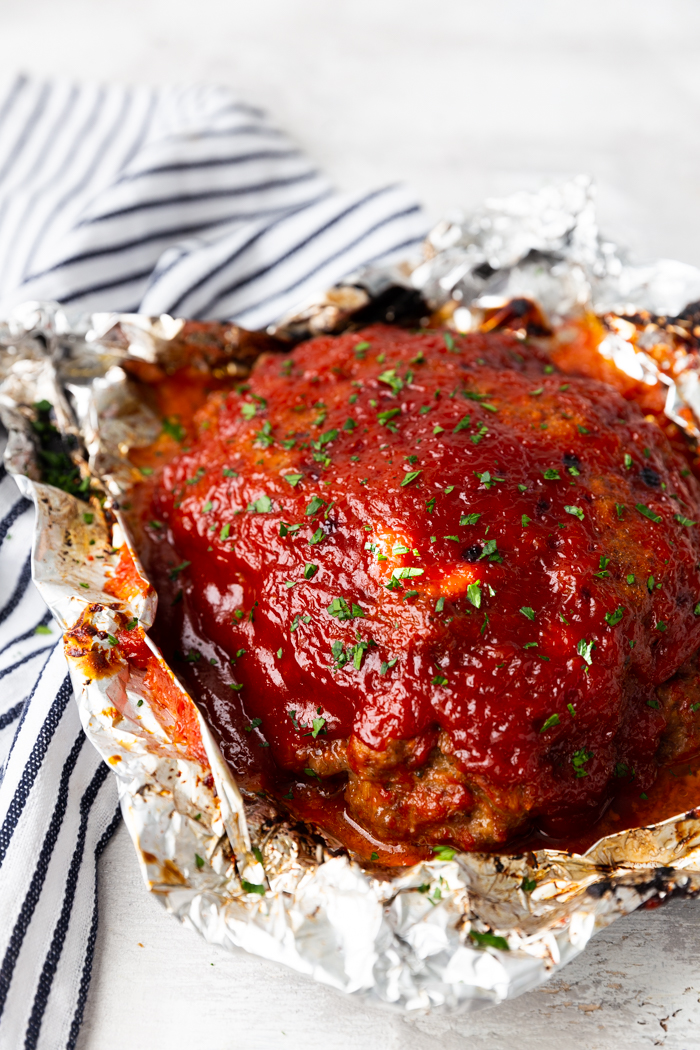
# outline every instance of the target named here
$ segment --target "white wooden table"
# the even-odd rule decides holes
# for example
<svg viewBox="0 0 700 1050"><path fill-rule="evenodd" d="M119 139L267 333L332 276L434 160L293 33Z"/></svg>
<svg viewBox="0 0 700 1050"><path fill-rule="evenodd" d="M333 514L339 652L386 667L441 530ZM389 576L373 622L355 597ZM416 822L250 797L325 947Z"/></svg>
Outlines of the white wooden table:
<svg viewBox="0 0 700 1050"><path fill-rule="evenodd" d="M434 217L493 195L586 171L598 178L600 216L606 231L648 257L665 255L700 265L700 4L692 0L587 0L585 4L542 0L246 0L0 0L3 74L21 68L38 74L154 81L210 80L232 84L243 98L268 108L343 188L355 188L403 179L416 187ZM496 1009L451 1019L425 1018L408 1021L364 1006L257 959L223 954L178 925L145 893L124 828L103 855L101 874L101 914L95 973L79 1050L266 1050L455 1049L486 1050L635 1050L655 1046L684 1050L700 1048L700 904L681 902L623 919L599 936L555 983Z"/></svg>

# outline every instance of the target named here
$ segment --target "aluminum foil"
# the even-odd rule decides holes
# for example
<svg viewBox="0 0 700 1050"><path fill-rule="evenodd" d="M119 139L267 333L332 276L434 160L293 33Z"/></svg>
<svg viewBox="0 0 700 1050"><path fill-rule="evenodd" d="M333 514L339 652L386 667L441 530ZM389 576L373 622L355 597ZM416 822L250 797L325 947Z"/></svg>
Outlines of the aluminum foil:
<svg viewBox="0 0 700 1050"><path fill-rule="evenodd" d="M313 829L290 827L268 801L245 802L196 706L148 636L157 601L117 505L138 475L127 459L128 450L151 443L161 423L138 398L123 366L126 361L177 366L189 323L179 319L111 315L71 316L57 304L31 303L0 324L0 416L9 432L5 463L37 508L32 564L34 580L65 634L69 664L84 730L117 777L121 805L148 887L171 912L214 943L279 961L325 984L409 1011L482 1007L533 989L584 949L593 932L652 898L700 894L700 807L658 824L604 837L582 856L545 849L520 856L468 854L439 849L435 859L390 875L364 868ZM423 259L400 267L367 269L312 299L258 338L229 325L201 326L200 337L221 347L215 367L243 375L267 338L287 341L377 318L391 320L432 314L463 331L503 324L558 326L585 310L601 315L608 329L599 351L632 376L663 394L667 415L696 438L700 428L699 357L700 316L685 306L700 297L700 271L669 260L639 266L598 234L590 182L580 178L563 186L488 202L477 214L440 223L427 238ZM42 482L33 427L35 402L50 401L76 470L91 486L78 498ZM114 643L118 630L135 617L162 675L193 716L193 730L185 743L165 716L158 695ZM139 579L132 598L117 601L105 588L124 543L132 555Z"/></svg>

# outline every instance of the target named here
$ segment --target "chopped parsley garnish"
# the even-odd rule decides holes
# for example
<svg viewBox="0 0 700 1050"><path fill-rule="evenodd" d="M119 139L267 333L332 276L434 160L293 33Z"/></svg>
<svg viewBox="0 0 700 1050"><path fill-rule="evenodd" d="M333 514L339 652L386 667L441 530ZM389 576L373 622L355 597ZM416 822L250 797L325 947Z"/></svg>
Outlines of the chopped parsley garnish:
<svg viewBox="0 0 700 1050"><path fill-rule="evenodd" d="M315 545L321 542L325 538L325 534L322 528L319 527L314 533L308 541L310 545Z"/></svg>
<svg viewBox="0 0 700 1050"><path fill-rule="evenodd" d="M620 606L612 613L609 612L605 614L605 619L609 626L614 626L619 623L622 619L626 610L625 608Z"/></svg>
<svg viewBox="0 0 700 1050"><path fill-rule="evenodd" d="M88 525L92 524L94 520L94 514L85 512L82 516L84 523Z"/></svg>
<svg viewBox="0 0 700 1050"><path fill-rule="evenodd" d="M125 630L130 631L136 628L138 624L138 618L133 618L125 625Z"/></svg>
<svg viewBox="0 0 700 1050"><path fill-rule="evenodd" d="M593 575L597 577L602 578L606 578L610 576L610 573L607 569L607 567L610 562L610 558L601 554L599 562L599 571Z"/></svg>
<svg viewBox="0 0 700 1050"><path fill-rule="evenodd" d="M237 472L225 466L222 471L224 477L237 477L239 476Z"/></svg>
<svg viewBox="0 0 700 1050"><path fill-rule="evenodd" d="M325 500L321 499L320 497L314 496L305 511L305 515L312 516L322 509L327 505Z"/></svg>
<svg viewBox="0 0 700 1050"><path fill-rule="evenodd" d="M403 389L404 383L400 377L396 375L396 369L389 369L378 375L378 381L391 387L393 394L396 395Z"/></svg>
<svg viewBox="0 0 700 1050"><path fill-rule="evenodd" d="M696 522L680 514L675 514L674 518L679 524L683 526L690 527L695 526Z"/></svg>
<svg viewBox="0 0 700 1050"><path fill-rule="evenodd" d="M433 512L435 505L436 501L436 497L432 497L431 499L426 502L426 510L429 515Z"/></svg>
<svg viewBox="0 0 700 1050"><path fill-rule="evenodd" d="M482 473L475 471L474 473L487 490L491 488L496 483L503 482L505 479L501 477L492 476L489 471L481 472Z"/></svg>
<svg viewBox="0 0 700 1050"><path fill-rule="evenodd" d="M573 516L576 516L579 520L584 521L584 511L579 506L571 505L566 505L564 508L565 512Z"/></svg>
<svg viewBox="0 0 700 1050"><path fill-rule="evenodd" d="M169 576L171 580L176 579L180 572L187 568L191 563L190 561L186 560L179 565L174 567L169 570Z"/></svg>
<svg viewBox="0 0 700 1050"><path fill-rule="evenodd" d="M366 353L370 346L370 342L364 341L355 345L354 350L355 356L359 359L363 359Z"/></svg>
<svg viewBox="0 0 700 1050"><path fill-rule="evenodd" d="M472 513L461 516L459 523L460 526L477 524L478 520L482 516L481 513Z"/></svg>
<svg viewBox="0 0 700 1050"><path fill-rule="evenodd" d="M381 425L386 425L391 419L400 414L400 408L392 408L379 413L377 417L378 421Z"/></svg>
<svg viewBox="0 0 700 1050"><path fill-rule="evenodd" d="M293 487L295 487L302 480L303 476L302 474L296 474L292 473L292 474L283 475L283 479Z"/></svg>
<svg viewBox="0 0 700 1050"><path fill-rule="evenodd" d="M624 453L624 463L625 469L631 469L633 461L631 455L628 453Z"/></svg>
<svg viewBox="0 0 700 1050"><path fill-rule="evenodd" d="M439 613L443 611L445 601L444 597L440 597L437 601L435 607L435 612Z"/></svg>
<svg viewBox="0 0 700 1050"><path fill-rule="evenodd" d="M573 476L580 476L580 470L576 466L572 465L567 467L568 472Z"/></svg>
<svg viewBox="0 0 700 1050"><path fill-rule="evenodd" d="M560 480L560 475L558 471L554 468L549 468L543 472L543 477L547 480Z"/></svg>
<svg viewBox="0 0 700 1050"><path fill-rule="evenodd" d="M491 947L506 951L510 949L507 941L504 937L496 935L490 932L484 933L474 930L470 930L470 937L479 947Z"/></svg>
<svg viewBox="0 0 700 1050"><path fill-rule="evenodd" d="M263 495L254 501L250 502L247 507L247 511L253 513L269 513L272 509L272 502L269 496Z"/></svg>
<svg viewBox="0 0 700 1050"><path fill-rule="evenodd" d="M356 428L357 424L352 418L347 418L342 428L345 431L351 431Z"/></svg>
<svg viewBox="0 0 700 1050"><path fill-rule="evenodd" d="M353 603L349 606L346 600L341 597L335 597L327 608L327 612L332 616L342 621L357 618L364 618L365 613L357 604Z"/></svg>
<svg viewBox="0 0 700 1050"><path fill-rule="evenodd" d="M324 727L326 723L326 719L322 717L318 717L313 719L312 725L312 729L311 734L313 739L316 739L320 732L323 731L325 732Z"/></svg>
<svg viewBox="0 0 700 1050"><path fill-rule="evenodd" d="M667 630L667 625L666 623L662 621L658 621L655 626L655 629L663 632Z"/></svg>
<svg viewBox="0 0 700 1050"><path fill-rule="evenodd" d="M592 664L592 650L597 647L595 643L592 639L589 643L585 639L581 639L577 645L577 652L589 666Z"/></svg>
<svg viewBox="0 0 700 1050"><path fill-rule="evenodd" d="M448 351L452 352L455 348L454 340L452 336L449 332L445 331L443 334L444 343Z"/></svg>
<svg viewBox="0 0 700 1050"><path fill-rule="evenodd" d="M468 585L467 592L467 599L475 608L479 609L481 605L481 601L482 595L481 590L480 581L476 581L475 583Z"/></svg>
<svg viewBox="0 0 700 1050"><path fill-rule="evenodd" d="M522 527L526 527L530 524L532 520L528 515L524 514L521 517L521 523Z"/></svg>
<svg viewBox="0 0 700 1050"><path fill-rule="evenodd" d="M291 524L283 522L280 522L279 529L279 533L280 537L284 538L288 534L293 534L297 532L301 528L301 524Z"/></svg>
<svg viewBox="0 0 700 1050"><path fill-rule="evenodd" d="M535 612L531 607L527 607L523 606L525 607L521 607L519 611L529 620L534 621L535 617Z"/></svg>
<svg viewBox="0 0 700 1050"><path fill-rule="evenodd" d="M241 406L241 414L245 420L252 420L255 416L257 412L257 406L251 402L244 402Z"/></svg>
<svg viewBox="0 0 700 1050"><path fill-rule="evenodd" d="M634 574L628 574L626 578L626 581L628 585L633 585L635 582L635 578Z"/></svg>
<svg viewBox="0 0 700 1050"><path fill-rule="evenodd" d="M544 732L551 728L560 724L560 720L559 715L556 713L547 718L540 730L540 734Z"/></svg>
<svg viewBox="0 0 700 1050"><path fill-rule="evenodd" d="M413 483L418 477L419 477L423 470L419 470L417 471L412 471L407 473L403 479L401 483L401 488Z"/></svg>
<svg viewBox="0 0 700 1050"><path fill-rule="evenodd" d="M318 570L318 565L311 563L306 563L303 571L303 575L306 580L310 580L314 577Z"/></svg>
<svg viewBox="0 0 700 1050"><path fill-rule="evenodd" d="M529 877L525 876L522 881L520 886L521 890L525 893L531 893L537 886L537 882L528 878Z"/></svg>
<svg viewBox="0 0 700 1050"><path fill-rule="evenodd" d="M332 429L323 433L319 437L318 442L314 443L319 447L332 442L337 438L339 433L337 429Z"/></svg>
<svg viewBox="0 0 700 1050"><path fill-rule="evenodd" d="M453 429L453 433L456 433L462 430L467 429L470 425L471 420L471 416L467 414L459 421Z"/></svg>
<svg viewBox="0 0 700 1050"><path fill-rule="evenodd" d="M589 775L583 767L593 756L592 752L587 751L583 748L574 752L571 762L574 767L576 777L579 778L585 777Z"/></svg>
<svg viewBox="0 0 700 1050"><path fill-rule="evenodd" d="M662 517L657 514L646 505L639 504L635 504L636 510L645 517L656 523L662 523Z"/></svg>
<svg viewBox="0 0 700 1050"><path fill-rule="evenodd" d="M448 684L448 679L444 675L436 674L432 679L432 684L439 685L444 685Z"/></svg>
<svg viewBox="0 0 700 1050"><path fill-rule="evenodd" d="M220 531L220 537L219 537L221 541L228 539L230 531L230 523L225 523L222 527Z"/></svg>
<svg viewBox="0 0 700 1050"><path fill-rule="evenodd" d="M415 578L423 575L425 571L423 568L405 567L395 567L392 572L392 578L398 580Z"/></svg>

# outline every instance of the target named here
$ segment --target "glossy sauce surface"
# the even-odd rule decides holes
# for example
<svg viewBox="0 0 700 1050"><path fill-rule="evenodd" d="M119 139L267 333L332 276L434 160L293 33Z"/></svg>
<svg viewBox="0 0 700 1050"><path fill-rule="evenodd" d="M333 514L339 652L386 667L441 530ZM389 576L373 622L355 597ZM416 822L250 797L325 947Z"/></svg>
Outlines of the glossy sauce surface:
<svg viewBox="0 0 700 1050"><path fill-rule="evenodd" d="M336 781L329 780L324 803L318 777L305 767L304 748L355 738L379 753L392 741L424 739L429 750L439 738L476 789L496 796L511 792L539 825L558 835L599 813L623 784L644 792L657 774L657 752L667 722L654 693L700 646L698 539L694 522L700 515L698 484L655 422L606 384L558 372L544 352L505 336L413 334L378 325L361 333L313 340L287 357L263 357L243 390L212 393L196 418L194 440L157 475L144 526L152 569L163 593L159 640L198 682L206 709L234 771L271 791L295 784L296 802L323 811L341 839L351 838Z"/></svg>

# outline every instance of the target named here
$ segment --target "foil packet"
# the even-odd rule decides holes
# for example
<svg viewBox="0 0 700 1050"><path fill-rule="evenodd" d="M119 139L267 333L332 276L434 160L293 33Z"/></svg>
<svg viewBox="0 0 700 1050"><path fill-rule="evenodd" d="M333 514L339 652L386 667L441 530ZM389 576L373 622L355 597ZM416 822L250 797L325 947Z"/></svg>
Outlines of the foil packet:
<svg viewBox="0 0 700 1050"><path fill-rule="evenodd" d="M125 363L177 367L185 344L199 343L203 366L225 375L245 375L260 350L280 349L296 340L377 320L399 323L431 316L458 330L550 331L585 310L603 319L606 332L598 351L661 399L664 413L696 442L700 428L700 270L672 261L638 265L598 233L591 182L581 177L562 186L487 202L478 213L440 222L427 238L422 258L400 266L367 268L308 301L264 333L245 333L234 325L115 314L72 315L56 303L28 303L0 323L0 417L9 433L4 462L37 509L31 571L36 584L65 635L67 657L84 730L117 777L121 806L147 885L169 911L213 943L272 959L346 992L408 1011L475 1009L534 989L584 949L594 932L648 901L700 894L700 806L659 823L606 836L581 855L544 849L519 855L465 854L437 848L435 858L393 874L364 868L315 829L290 825L268 799L244 800L199 709L148 636L158 602L119 506L140 475L128 458L129 451L152 443L162 423L134 391ZM148 674L132 666L115 643L119 628L136 620L150 652ZM130 552L137 580L128 599L116 599L108 587L124 543ZM40 439L46 405L62 439L58 452ZM173 703L190 729L176 732Z"/></svg>

